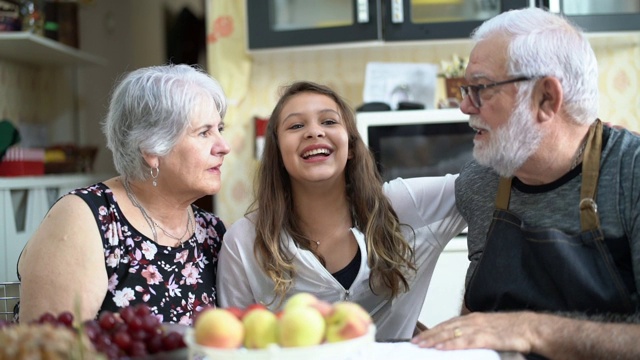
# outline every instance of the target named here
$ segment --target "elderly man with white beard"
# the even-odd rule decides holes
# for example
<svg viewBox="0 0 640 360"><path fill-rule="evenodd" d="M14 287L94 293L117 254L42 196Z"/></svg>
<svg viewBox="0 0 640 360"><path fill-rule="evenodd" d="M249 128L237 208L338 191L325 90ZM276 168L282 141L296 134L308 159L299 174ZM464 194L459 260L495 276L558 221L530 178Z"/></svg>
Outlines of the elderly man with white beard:
<svg viewBox="0 0 640 360"><path fill-rule="evenodd" d="M467 275L463 311L469 314L444 322L411 340L421 346L442 349L486 348L519 352L531 359L640 359L640 329L638 312L640 275L640 138L627 131L604 126L598 118L598 65L593 51L583 33L563 17L535 8L505 12L486 22L472 34L474 45L466 72L468 85L461 87L464 97L460 109L470 115L470 124L477 132L474 141L474 160L464 168L456 182L456 204L469 226L468 240L470 265Z"/></svg>

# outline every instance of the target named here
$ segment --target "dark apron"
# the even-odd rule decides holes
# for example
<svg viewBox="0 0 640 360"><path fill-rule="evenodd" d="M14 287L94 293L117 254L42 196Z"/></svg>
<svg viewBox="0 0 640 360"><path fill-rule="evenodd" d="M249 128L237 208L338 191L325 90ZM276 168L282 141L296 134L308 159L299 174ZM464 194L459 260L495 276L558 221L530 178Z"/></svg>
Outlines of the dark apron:
<svg viewBox="0 0 640 360"><path fill-rule="evenodd" d="M489 229L482 257L469 283L465 296L465 305L469 310L488 312L493 311L526 310L556 312L578 312L588 314L616 313L621 314L633 313L635 308L607 247L600 227L595 200L599 173L602 142L602 124L598 119L589 131L583 164L580 208L581 232L576 235L570 235L556 229L527 228L519 217L508 211L511 185L511 179L502 178L499 185L493 221Z"/></svg>

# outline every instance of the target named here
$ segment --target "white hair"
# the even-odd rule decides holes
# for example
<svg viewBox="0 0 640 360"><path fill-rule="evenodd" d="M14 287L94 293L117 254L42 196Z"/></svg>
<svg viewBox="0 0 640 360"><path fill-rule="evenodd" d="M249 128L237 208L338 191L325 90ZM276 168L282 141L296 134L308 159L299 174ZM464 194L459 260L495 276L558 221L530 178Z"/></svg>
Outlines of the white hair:
<svg viewBox="0 0 640 360"><path fill-rule="evenodd" d="M171 64L142 68L128 73L114 89L108 111L102 127L107 139L107 147L112 151L114 164L118 173L134 180L146 180L149 176L149 165L144 161L143 153L161 156L167 155L173 148L181 136L190 125L191 115L199 107L207 106L224 118L227 106L225 95L219 83L201 69L187 65L177 65Z"/></svg>
<svg viewBox="0 0 640 360"><path fill-rule="evenodd" d="M591 124L597 116L599 95L598 86L598 67L595 55L582 30L562 16L537 8L526 8L503 13L485 22L473 32L472 38L475 42L494 36L505 36L509 38L507 70L510 76L551 76L560 80L563 90L563 106L567 114L575 121L582 124ZM517 85L523 94L532 92L535 82L524 82Z"/></svg>

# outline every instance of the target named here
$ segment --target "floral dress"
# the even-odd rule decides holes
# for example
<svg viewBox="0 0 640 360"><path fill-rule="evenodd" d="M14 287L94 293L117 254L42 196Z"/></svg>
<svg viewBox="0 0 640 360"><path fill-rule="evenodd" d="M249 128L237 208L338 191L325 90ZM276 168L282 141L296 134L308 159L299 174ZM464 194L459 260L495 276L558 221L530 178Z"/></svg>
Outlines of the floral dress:
<svg viewBox="0 0 640 360"><path fill-rule="evenodd" d="M219 218L212 214L192 205L196 224L196 233L179 247L164 246L158 244L138 231L124 217L115 197L110 189L103 182L88 187L75 190L69 193L79 196L86 202L94 214L102 238L108 281L108 290L99 312L107 311L116 312L125 307L144 302L162 322L176 323L191 325L193 314L206 306L214 306L216 299L216 291L215 287L217 262L223 236L226 230Z"/></svg>

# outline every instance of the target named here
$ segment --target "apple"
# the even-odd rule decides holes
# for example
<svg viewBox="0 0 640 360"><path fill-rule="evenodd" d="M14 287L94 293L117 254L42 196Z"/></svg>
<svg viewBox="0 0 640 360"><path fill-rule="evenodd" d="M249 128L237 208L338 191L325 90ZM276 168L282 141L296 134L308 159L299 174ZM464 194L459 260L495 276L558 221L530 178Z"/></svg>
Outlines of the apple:
<svg viewBox="0 0 640 360"><path fill-rule="evenodd" d="M194 335L196 343L205 346L220 348L237 348L241 346L244 335L244 328L242 322L230 311L220 308L213 308L205 310L199 314L196 320L194 328Z"/></svg>
<svg viewBox="0 0 640 360"><path fill-rule="evenodd" d="M227 307L225 309L235 315L238 319L242 319L245 313L245 311L240 308L236 307Z"/></svg>
<svg viewBox="0 0 640 360"><path fill-rule="evenodd" d="M278 322L278 342L281 347L297 347L317 345L323 341L326 327L324 318L318 310L309 306L300 306L284 310Z"/></svg>
<svg viewBox="0 0 640 360"><path fill-rule="evenodd" d="M332 311L333 307L331 303L322 300L318 300L316 303L309 305L312 307L316 309L320 312L322 316L326 318Z"/></svg>
<svg viewBox="0 0 640 360"><path fill-rule="evenodd" d="M268 308L264 305L260 303L253 303L245 308L243 316L245 315L249 312L256 309L264 310Z"/></svg>
<svg viewBox="0 0 640 360"><path fill-rule="evenodd" d="M277 344L277 336L278 320L275 314L266 309L254 309L245 314L242 320L245 329L244 346L249 349L262 349L267 347L271 344Z"/></svg>
<svg viewBox="0 0 640 360"><path fill-rule="evenodd" d="M302 293L298 293L290 297L285 304L283 308L283 312L297 307L303 307L307 306L316 308L320 312L323 317L328 315L331 312L332 306L331 304L325 301L318 299L315 295L308 293L304 292Z"/></svg>
<svg viewBox="0 0 640 360"><path fill-rule="evenodd" d="M310 293L302 292L301 293L297 293L291 296L286 302L283 308L284 311L298 307L304 306L308 306L317 302L318 300L316 296Z"/></svg>
<svg viewBox="0 0 640 360"><path fill-rule="evenodd" d="M367 311L358 304L350 302L338 302L333 304L332 312L326 318L326 342L336 342L343 341L359 337L365 335L368 331L373 321Z"/></svg>

